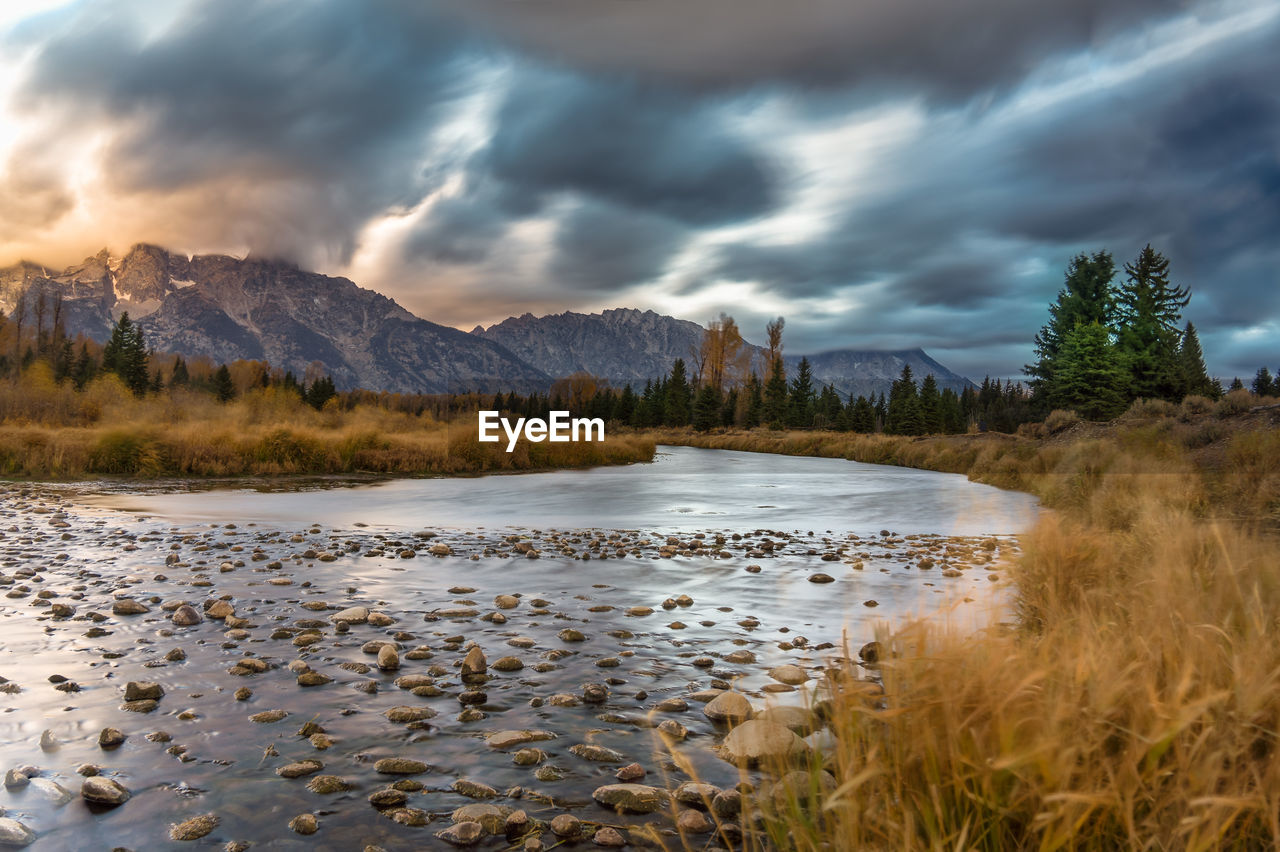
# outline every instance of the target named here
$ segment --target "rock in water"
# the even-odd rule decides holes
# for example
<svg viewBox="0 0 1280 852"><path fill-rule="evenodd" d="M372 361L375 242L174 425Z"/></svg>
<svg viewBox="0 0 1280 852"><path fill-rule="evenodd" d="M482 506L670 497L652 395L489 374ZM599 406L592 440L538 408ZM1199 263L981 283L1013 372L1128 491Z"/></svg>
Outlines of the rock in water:
<svg viewBox="0 0 1280 852"><path fill-rule="evenodd" d="M215 814L206 814L192 818L173 826L170 831L170 838L175 841L194 841L207 835L221 822Z"/></svg>
<svg viewBox="0 0 1280 852"><path fill-rule="evenodd" d="M461 667L461 678L464 683L472 683L483 681L487 672L487 660L481 648L477 645L473 645L463 659Z"/></svg>
<svg viewBox="0 0 1280 852"><path fill-rule="evenodd" d="M726 737L720 748L720 755L733 764L749 766L763 761L783 761L806 752L808 748L804 741L784 725L769 721L749 720L737 726Z"/></svg>
<svg viewBox="0 0 1280 852"><path fill-rule="evenodd" d="M350 624L363 624L369 621L370 613L368 607L358 606L342 610L339 612L330 616L330 620L335 622L340 621L344 621Z"/></svg>
<svg viewBox="0 0 1280 852"><path fill-rule="evenodd" d="M158 700L163 697L164 691L160 684L151 682L127 682L125 689L124 700L127 702L145 700Z"/></svg>
<svg viewBox="0 0 1280 852"><path fill-rule="evenodd" d="M598 804L621 813L648 814L665 808L669 805L670 799L666 791L656 787L631 783L622 783L601 786L593 792L592 797Z"/></svg>
<svg viewBox="0 0 1280 852"><path fill-rule="evenodd" d="M708 702L704 708L704 714L713 721L735 724L751 719L754 714L753 709L748 699L740 693L734 692L723 692Z"/></svg>
<svg viewBox="0 0 1280 852"><path fill-rule="evenodd" d="M21 848L30 845L36 838L35 833L22 823L10 818L0 817L0 847Z"/></svg>
<svg viewBox="0 0 1280 852"><path fill-rule="evenodd" d="M84 779L81 790L81 797L87 801L102 805L117 806L126 802L131 796L131 792L116 781L102 776L94 776Z"/></svg>
<svg viewBox="0 0 1280 852"><path fill-rule="evenodd" d="M380 670L387 671L392 671L400 669L400 661L398 653L392 645L386 644L379 649L377 656L377 663Z"/></svg>
<svg viewBox="0 0 1280 852"><path fill-rule="evenodd" d="M204 620L199 611L190 605L184 604L176 609L171 616L172 623L176 626L192 626L200 623Z"/></svg>

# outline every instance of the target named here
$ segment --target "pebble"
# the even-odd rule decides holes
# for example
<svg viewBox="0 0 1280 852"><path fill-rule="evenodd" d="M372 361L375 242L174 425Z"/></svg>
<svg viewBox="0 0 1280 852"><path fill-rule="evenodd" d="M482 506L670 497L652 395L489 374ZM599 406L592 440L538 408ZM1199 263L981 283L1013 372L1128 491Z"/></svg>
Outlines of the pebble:
<svg viewBox="0 0 1280 852"><path fill-rule="evenodd" d="M551 831L558 837L569 839L578 837L581 832L581 821L576 817L570 814L562 813L552 819L550 825Z"/></svg>

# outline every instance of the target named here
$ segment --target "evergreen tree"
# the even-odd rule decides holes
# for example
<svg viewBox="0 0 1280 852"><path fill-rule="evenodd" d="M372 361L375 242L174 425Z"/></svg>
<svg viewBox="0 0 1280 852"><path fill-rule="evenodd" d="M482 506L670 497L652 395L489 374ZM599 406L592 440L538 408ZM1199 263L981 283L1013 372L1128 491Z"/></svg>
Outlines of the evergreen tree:
<svg viewBox="0 0 1280 852"><path fill-rule="evenodd" d="M666 383L664 425L681 427L690 425L692 394L687 379L685 361L681 358L676 358L671 373Z"/></svg>
<svg viewBox="0 0 1280 852"><path fill-rule="evenodd" d="M638 403L638 399L629 382L625 385L623 390L619 397L613 413L613 419L623 423L631 423L636 407Z"/></svg>
<svg viewBox="0 0 1280 852"><path fill-rule="evenodd" d="M734 387L723 395L723 399L720 410L720 425L724 427L734 427L739 405L740 393L738 388Z"/></svg>
<svg viewBox="0 0 1280 852"><path fill-rule="evenodd" d="M190 380L189 372L184 360L180 357L177 357L175 362L170 380L170 387L180 387L189 384ZM292 373L286 374L286 379L292 378Z"/></svg>
<svg viewBox="0 0 1280 852"><path fill-rule="evenodd" d="M1269 396L1274 395L1277 391L1275 384L1267 367L1263 366L1258 370L1252 383L1252 392L1258 396Z"/></svg>
<svg viewBox="0 0 1280 852"><path fill-rule="evenodd" d="M77 390L82 390L94 376L96 372L97 364L89 354L87 342L83 342L80 350L75 359L70 375L73 384Z"/></svg>
<svg viewBox="0 0 1280 852"><path fill-rule="evenodd" d="M151 381L147 368L147 354L143 334L140 328L130 320L126 311L116 323L103 352L103 369L116 373L130 390L140 396L146 393Z"/></svg>
<svg viewBox="0 0 1280 852"><path fill-rule="evenodd" d="M1179 360L1183 395L1195 394L1215 398L1221 395L1220 388L1216 387L1208 375L1204 362L1202 349L1194 326L1189 320L1183 331L1179 348Z"/></svg>
<svg viewBox="0 0 1280 852"><path fill-rule="evenodd" d="M815 404L811 368L807 358L802 358L798 366L797 373L789 387L787 423L792 428L808 428L813 425Z"/></svg>
<svg viewBox="0 0 1280 852"><path fill-rule="evenodd" d="M762 386L756 374L752 372L748 377L746 391L746 403L742 425L746 428L754 428L760 425L764 406Z"/></svg>
<svg viewBox="0 0 1280 852"><path fill-rule="evenodd" d="M336 388L331 377L326 375L314 381L304 394L304 400L317 410L321 410L329 400L337 396ZM553 406L558 409L564 408L557 403Z"/></svg>
<svg viewBox="0 0 1280 852"><path fill-rule="evenodd" d="M1117 348L1111 341L1109 331L1098 323L1076 326L1063 341L1062 353L1063 358L1055 404L1075 411L1083 417L1092 420L1104 420L1112 418L1124 410L1126 402L1124 391L1127 378L1124 364Z"/></svg>
<svg viewBox="0 0 1280 852"><path fill-rule="evenodd" d="M721 400L720 395L715 386L708 382L699 390L694 403L692 417L692 425L698 431L707 432L719 425L720 417Z"/></svg>
<svg viewBox="0 0 1280 852"><path fill-rule="evenodd" d="M875 431L884 429L887 422L888 414L888 409L885 394L881 391L874 406L874 412L876 420Z"/></svg>
<svg viewBox="0 0 1280 852"><path fill-rule="evenodd" d="M1234 377L1229 387L1230 391L1240 390L1244 390L1244 385L1241 379L1237 376L1238 377Z"/></svg>
<svg viewBox="0 0 1280 852"><path fill-rule="evenodd" d="M963 413L960 398L951 388L946 388L942 391L940 403L942 426L942 431L949 434L960 434L966 431L966 419Z"/></svg>
<svg viewBox="0 0 1280 852"><path fill-rule="evenodd" d="M918 435L923 433L924 427L920 407L917 387L909 364L904 367L899 379L894 382L890 392L884 430L887 434L910 435Z"/></svg>
<svg viewBox="0 0 1280 852"><path fill-rule="evenodd" d="M819 395L815 404L814 425L819 428L833 429L839 427L844 409L839 396L831 385L825 385Z"/></svg>
<svg viewBox="0 0 1280 852"><path fill-rule="evenodd" d="M860 395L853 404L850 420L850 427L852 431L867 434L876 432L876 412L870 401L864 396Z"/></svg>
<svg viewBox="0 0 1280 852"><path fill-rule="evenodd" d="M779 356L774 359L769 378L765 385L763 392L763 421L772 429L781 429L786 425L788 414L788 390L782 358Z"/></svg>
<svg viewBox="0 0 1280 852"><path fill-rule="evenodd" d="M1109 328L1116 314L1116 298L1112 282L1116 272L1113 258L1107 251L1100 251L1091 256L1081 253L1071 260L1065 274L1064 286L1049 309L1050 320L1035 337L1036 362L1026 367L1034 394L1046 404L1053 397L1060 352L1065 337L1079 324L1095 323Z"/></svg>
<svg viewBox="0 0 1280 852"><path fill-rule="evenodd" d="M943 424L942 399L934 375L930 373L925 378L920 387L919 404L923 430L924 434L939 434L944 431Z"/></svg>
<svg viewBox="0 0 1280 852"><path fill-rule="evenodd" d="M1179 353L1181 312L1191 299L1187 289L1171 285L1168 272L1170 262L1148 244L1134 262L1125 264L1126 280L1118 292L1119 344L1129 375L1129 397L1180 400L1181 372Z"/></svg>
<svg viewBox="0 0 1280 852"><path fill-rule="evenodd" d="M212 388L215 396L219 402L228 402L236 396L236 390L230 372L226 365L222 364L214 374Z"/></svg>

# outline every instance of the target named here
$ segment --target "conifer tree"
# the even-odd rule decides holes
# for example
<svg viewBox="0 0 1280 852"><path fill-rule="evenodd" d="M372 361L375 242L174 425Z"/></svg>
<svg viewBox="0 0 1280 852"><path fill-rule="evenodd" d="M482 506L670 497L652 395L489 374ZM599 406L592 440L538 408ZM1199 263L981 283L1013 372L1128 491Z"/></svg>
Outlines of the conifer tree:
<svg viewBox="0 0 1280 852"><path fill-rule="evenodd" d="M764 406L762 385L753 371L748 378L746 390L746 403L742 425L746 428L754 428L760 425Z"/></svg>
<svg viewBox="0 0 1280 852"><path fill-rule="evenodd" d="M116 323L103 352L103 369L117 374L129 389L139 396L145 394L152 381L147 369L147 354L143 334L140 328L130 320L126 311Z"/></svg>
<svg viewBox="0 0 1280 852"><path fill-rule="evenodd" d="M935 376L930 373L925 378L920 387L919 402L923 430L924 434L939 434L943 432L943 422L942 401Z"/></svg>
<svg viewBox="0 0 1280 852"><path fill-rule="evenodd" d="M1128 393L1130 397L1180 400L1181 370L1179 354L1181 310L1190 302L1189 290L1170 284L1168 260L1148 244L1134 262L1125 264L1126 280L1120 287L1117 299L1119 323L1118 343L1129 374Z"/></svg>
<svg viewBox="0 0 1280 852"><path fill-rule="evenodd" d="M1215 398L1221 395L1221 391L1208 376L1203 357L1203 353L1194 325L1188 320L1182 334L1179 349L1179 360L1183 395L1195 394Z"/></svg>
<svg viewBox="0 0 1280 852"><path fill-rule="evenodd" d="M788 414L788 390L782 358L779 356L774 358L769 378L764 387L763 421L772 429L781 429L787 424Z"/></svg>
<svg viewBox="0 0 1280 852"><path fill-rule="evenodd" d="M1082 253L1073 258L1068 265L1063 288L1050 308L1050 320L1035 337L1036 362L1026 367L1035 396L1046 403L1053 397L1061 347L1066 336L1078 324L1097 323L1104 327L1110 327L1115 317L1116 299L1113 284L1116 270L1112 256L1107 251L1099 251L1090 256Z"/></svg>
<svg viewBox="0 0 1280 852"><path fill-rule="evenodd" d="M860 395L853 404L850 420L850 430L860 433L868 434L876 431L876 412L870 401L864 396Z"/></svg>
<svg viewBox="0 0 1280 852"><path fill-rule="evenodd" d="M221 364L213 376L213 393L219 402L228 402L236 396L236 390L230 372L226 364Z"/></svg>
<svg viewBox="0 0 1280 852"><path fill-rule="evenodd" d="M1111 342L1109 332L1099 323L1078 326L1069 333L1062 343L1062 368L1055 397L1055 405L1075 411L1083 417L1092 420L1105 420L1116 416L1125 408L1126 400L1124 391L1126 380L1125 367L1117 347Z"/></svg>
<svg viewBox="0 0 1280 852"><path fill-rule="evenodd" d="M690 425L692 394L688 383L685 363L682 358L677 358L673 364L671 373L666 383L664 406L664 423L669 426L683 427Z"/></svg>
<svg viewBox="0 0 1280 852"><path fill-rule="evenodd" d="M1252 383L1252 392L1258 396L1269 396L1276 393L1276 388L1269 370L1266 366L1262 366L1258 370Z"/></svg>
<svg viewBox="0 0 1280 852"><path fill-rule="evenodd" d="M692 425L698 431L704 432L709 431L719 425L720 417L721 399L716 387L709 382L702 386L697 395L694 403L692 417Z"/></svg>
<svg viewBox="0 0 1280 852"><path fill-rule="evenodd" d="M923 433L923 422L921 414L917 387L909 364L906 364L898 380L893 383L890 393L884 431L888 434L909 435L918 435Z"/></svg>
<svg viewBox="0 0 1280 852"><path fill-rule="evenodd" d="M814 393L811 368L807 358L802 358L798 366L796 375L790 385L788 396L788 404L787 424L793 428L810 428L814 423Z"/></svg>

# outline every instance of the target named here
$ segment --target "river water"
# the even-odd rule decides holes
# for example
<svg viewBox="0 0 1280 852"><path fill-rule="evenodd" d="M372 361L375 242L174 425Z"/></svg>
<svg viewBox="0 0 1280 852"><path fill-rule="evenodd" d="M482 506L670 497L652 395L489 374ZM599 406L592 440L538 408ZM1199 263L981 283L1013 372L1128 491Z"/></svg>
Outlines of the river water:
<svg viewBox="0 0 1280 852"><path fill-rule="evenodd" d="M297 849L451 848L438 837L453 809L474 800L452 786L461 778L495 788L494 807L524 809L541 821L566 811L594 824L671 826L657 816L615 816L591 801L594 788L612 781L618 763L586 760L569 747L588 742L647 768L646 784L673 787L691 774L721 787L739 780L739 771L712 752L727 729L706 718L695 694L732 685L756 706L806 703L828 660L876 636L877 626L933 610L978 623L1003 597L999 570L1037 514L1034 500L950 475L842 461L664 447L653 464L512 476L228 488L176 482L145 488L103 482L64 487L7 486L0 508L0 624L0 771L31 766L31 784L0 791L0 809L36 834L34 849L217 848L228 842ZM473 642L493 661L513 655L524 668L490 674L478 712L466 713L456 665ZM408 757L429 764L403 808L375 809L366 798L394 780L373 767L383 757ZM516 766L509 751L486 748L486 735L530 727L550 732L542 767ZM85 763L131 790L130 801L112 809L90 808L78 797ZM311 758L351 789L319 794L274 770ZM219 598L235 607L232 619L176 628L167 611L184 600L201 609ZM165 696L149 714L122 709L125 682L159 682ZM170 841L169 826L204 813L218 817L217 827L193 844ZM336 630L329 616L354 605L385 614L388 623ZM401 651L400 669L379 672L367 642L393 642ZM792 691L768 675L778 664L797 664L815 680ZM651 728L666 717L687 727L689 739L669 749ZM396 685L403 674L428 677L437 695L414 695ZM386 719L388 709L417 707L431 718L411 726ZM334 741L322 751L297 731L311 719ZM572 703L588 683L608 686L604 704ZM332 678L321 686L301 687L290 663ZM229 671L246 655L263 660L269 670L244 676ZM320 831L304 837L288 827L299 814L315 815ZM98 733L116 727L129 737L118 749L99 748ZM142 602L150 611L132 616L112 613L121 597ZM687 711L656 713L656 701L689 696ZM272 709L290 714L276 723L250 722L248 717ZM497 595L518 595L518 606L499 610ZM481 848L508 848L511 840L491 837ZM586 641L563 640L565 627L580 631ZM56 689L64 677L79 689Z"/></svg>

